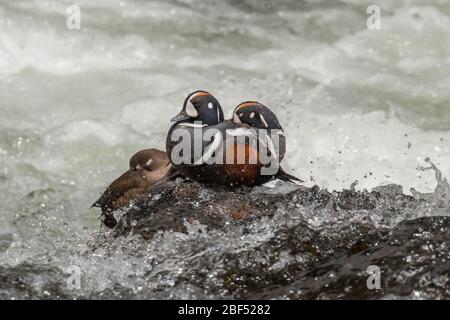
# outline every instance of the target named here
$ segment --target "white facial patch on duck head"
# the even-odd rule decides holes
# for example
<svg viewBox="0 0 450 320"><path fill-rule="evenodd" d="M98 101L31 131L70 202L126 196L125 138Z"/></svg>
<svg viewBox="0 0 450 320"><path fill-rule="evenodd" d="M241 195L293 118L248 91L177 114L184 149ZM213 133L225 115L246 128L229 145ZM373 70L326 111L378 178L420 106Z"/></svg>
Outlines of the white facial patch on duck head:
<svg viewBox="0 0 450 320"><path fill-rule="evenodd" d="M186 109L185 110L187 114L188 115L193 118L197 117L198 116L198 112L192 103L191 100L188 100L186 105Z"/></svg>
<svg viewBox="0 0 450 320"><path fill-rule="evenodd" d="M239 114L234 113L233 116L233 122L236 123L242 123L241 118L240 120L240 116L237 115Z"/></svg>
<svg viewBox="0 0 450 320"><path fill-rule="evenodd" d="M146 166L150 166L152 164L153 160L151 159L150 159L146 162Z"/></svg>

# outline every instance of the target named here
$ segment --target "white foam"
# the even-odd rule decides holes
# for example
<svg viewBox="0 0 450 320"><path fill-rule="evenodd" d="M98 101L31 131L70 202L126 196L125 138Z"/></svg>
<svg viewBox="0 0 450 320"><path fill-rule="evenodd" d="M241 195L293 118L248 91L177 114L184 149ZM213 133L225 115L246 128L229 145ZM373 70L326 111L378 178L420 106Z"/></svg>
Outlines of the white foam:
<svg viewBox="0 0 450 320"><path fill-rule="evenodd" d="M108 146L114 146L123 143L123 138L125 137L125 133L118 128L114 124L108 123L103 123L98 121L90 120L78 120L67 124L62 128L55 132L60 138L64 142L70 142L83 140L89 137L99 139Z"/></svg>
<svg viewBox="0 0 450 320"><path fill-rule="evenodd" d="M147 41L139 35L107 33L98 31L93 24L86 21L81 30L70 30L66 28L66 18L65 11L58 10L56 18L49 21L46 16L47 13L35 8L28 8L24 12L8 9L0 9L0 74L8 74L17 73L26 68L33 68L45 73L66 74L98 70L109 70L135 68L151 65L157 55ZM31 17L26 13L31 9L36 15ZM53 11L53 6L43 6L44 9ZM86 8L82 14L87 16L90 11ZM66 9L64 5L61 9Z"/></svg>

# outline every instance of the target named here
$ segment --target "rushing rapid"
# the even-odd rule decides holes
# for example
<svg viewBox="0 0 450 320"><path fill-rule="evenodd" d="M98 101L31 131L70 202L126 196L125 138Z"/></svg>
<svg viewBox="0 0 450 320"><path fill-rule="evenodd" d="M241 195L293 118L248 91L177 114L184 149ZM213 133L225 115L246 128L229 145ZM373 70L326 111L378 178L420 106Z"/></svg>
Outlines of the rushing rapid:
<svg viewBox="0 0 450 320"><path fill-rule="evenodd" d="M449 109L450 1L377 1L381 8L381 30L369 30L366 26L368 1L207 1L77 1L81 15L80 30L67 28L69 1L0 1L0 298L127 298L338 298L448 298L450 190L446 178L450 176L450 114ZM283 167L306 181L303 187L282 183L229 194L229 190L215 190L194 184L194 198L169 198L166 204L157 201L166 194L158 191L148 202L135 204L123 214L121 227L111 232L100 228L99 210L89 208L109 183L127 168L129 157L141 148L163 148L171 117L178 112L186 95L197 89L208 90L219 99L228 118L239 102L255 99L274 109L286 132L288 147ZM391 279L381 292L367 291L363 275L368 264L386 264L386 278ZM251 213L252 218L237 222L220 216L229 214L227 206L233 199ZM140 214L151 219L142 221L143 231L148 223L161 227L148 233L124 227ZM81 275L81 288L71 288L67 281L76 269Z"/></svg>

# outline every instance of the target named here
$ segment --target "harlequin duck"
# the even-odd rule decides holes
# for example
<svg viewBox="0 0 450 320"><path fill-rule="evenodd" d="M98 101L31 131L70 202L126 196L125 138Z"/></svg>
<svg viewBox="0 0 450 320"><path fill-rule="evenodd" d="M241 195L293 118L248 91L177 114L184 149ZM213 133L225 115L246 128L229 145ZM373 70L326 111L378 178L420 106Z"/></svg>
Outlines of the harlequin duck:
<svg viewBox="0 0 450 320"><path fill-rule="evenodd" d="M157 149L146 149L138 152L132 156L129 163L130 169L123 174L109 185L106 190L92 206L102 208L102 220L106 227L113 228L116 224L116 220L111 212L123 207L144 194L153 185L164 177L171 167L170 162L165 152Z"/></svg>
<svg viewBox="0 0 450 320"><path fill-rule="evenodd" d="M170 120L174 123L168 133L166 141L166 151L174 169L181 175L194 180L207 183L215 178L217 167L198 163L202 156L203 151L208 147L211 141L202 141L204 129L216 126L224 122L224 117L222 108L218 100L207 91L199 90L188 95L185 100L182 109L178 115ZM186 146L186 150L177 150L178 145ZM177 135L178 132L186 134L185 136ZM214 172L214 176L210 175Z"/></svg>
<svg viewBox="0 0 450 320"><path fill-rule="evenodd" d="M270 174L262 174L264 160L258 152L258 135L248 124L235 122L231 120L224 121L222 108L216 98L206 91L197 91L192 93L186 98L181 112L171 120L175 123L169 131L166 142L166 151L174 168L186 177L204 183L230 186L245 185L253 185L266 182L278 175L278 168Z"/></svg>
<svg viewBox="0 0 450 320"><path fill-rule="evenodd" d="M267 130L268 134L264 137L260 136L260 140L266 138L269 144L278 157L279 164L284 159L286 148L286 140L284 131L276 115L266 106L256 101L245 101L238 105L233 112L232 122L239 124L246 124L253 128ZM302 180L285 172L280 166L279 170L275 177L281 180L288 181L294 181L303 182ZM271 137L275 137L275 134L278 138L278 143L274 144Z"/></svg>

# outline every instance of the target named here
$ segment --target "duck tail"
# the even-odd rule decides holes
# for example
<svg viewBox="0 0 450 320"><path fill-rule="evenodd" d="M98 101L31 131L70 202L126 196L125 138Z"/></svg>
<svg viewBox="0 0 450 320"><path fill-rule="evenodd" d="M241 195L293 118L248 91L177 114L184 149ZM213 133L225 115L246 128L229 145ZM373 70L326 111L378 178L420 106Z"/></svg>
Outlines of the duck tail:
<svg viewBox="0 0 450 320"><path fill-rule="evenodd" d="M297 183L295 182L304 182L304 181L294 176L287 173L280 167L278 173L277 172L276 178L281 180L284 181Z"/></svg>
<svg viewBox="0 0 450 320"><path fill-rule="evenodd" d="M184 175L180 172L173 166L170 167L170 168L163 178L163 180L170 181L174 180L179 177L184 177Z"/></svg>

